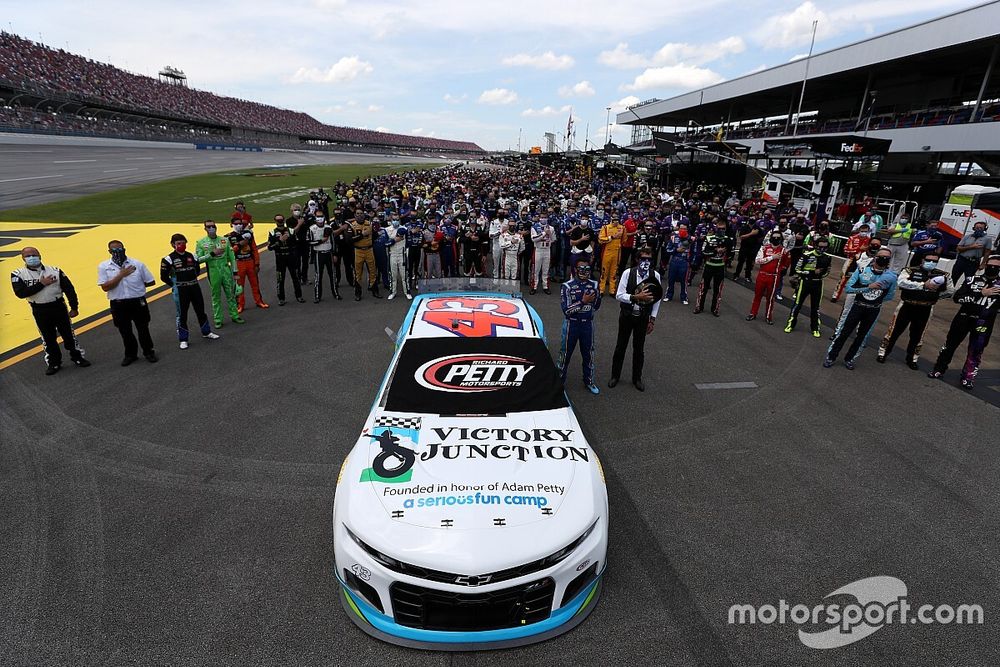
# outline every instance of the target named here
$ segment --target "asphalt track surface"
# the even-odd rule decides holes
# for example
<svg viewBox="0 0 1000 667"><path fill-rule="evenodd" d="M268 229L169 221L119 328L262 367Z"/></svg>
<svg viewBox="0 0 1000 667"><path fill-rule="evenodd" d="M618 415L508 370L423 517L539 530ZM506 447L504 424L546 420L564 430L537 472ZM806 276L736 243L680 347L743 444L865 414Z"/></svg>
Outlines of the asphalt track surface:
<svg viewBox="0 0 1000 667"><path fill-rule="evenodd" d="M290 165L423 163L440 163L447 160L376 154L270 150L260 153L213 150L198 150L191 144L17 135L0 133L0 210L46 203L170 178L230 169Z"/></svg>
<svg viewBox="0 0 1000 667"><path fill-rule="evenodd" d="M648 342L644 394L624 382L594 398L584 390L575 358L567 391L607 474L611 511L609 562L602 597L592 615L573 632L541 644L498 652L455 655L408 650L380 643L357 630L340 607L333 571L331 516L337 470L359 432L393 349L382 329L399 327L408 306L406 300L275 304L271 254L265 253L262 269L270 311L247 308L245 325L225 324L218 342L195 338L189 351L177 350L170 299L150 304L160 363L120 367L121 341L108 324L80 336L94 366L45 377L37 357L0 372L0 591L0 656L4 665L575 665L586 664L659 665L989 665L1000 660L998 565L1000 517L1000 409L896 362L877 366L869 349L856 371L819 366L828 341L743 320L751 294L729 287L720 319L667 303ZM795 625L730 626L726 619L731 604L814 604L847 583L879 574L904 580L911 604L981 604L985 626L888 626L854 644L825 652L799 643ZM602 388L608 376L618 311L609 301L598 317L597 367ZM554 352L561 319L556 295L529 297L541 314ZM698 389L696 383L753 382L752 389Z"/></svg>

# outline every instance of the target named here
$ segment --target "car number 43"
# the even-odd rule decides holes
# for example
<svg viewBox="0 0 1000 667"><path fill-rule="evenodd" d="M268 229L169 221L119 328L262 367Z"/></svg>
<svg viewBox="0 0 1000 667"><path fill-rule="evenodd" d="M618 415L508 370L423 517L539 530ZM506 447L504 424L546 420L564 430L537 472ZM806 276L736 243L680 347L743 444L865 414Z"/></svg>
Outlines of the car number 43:
<svg viewBox="0 0 1000 667"><path fill-rule="evenodd" d="M351 566L351 570L353 571L356 576L365 581L370 580L371 576L371 571L364 567L356 563Z"/></svg>

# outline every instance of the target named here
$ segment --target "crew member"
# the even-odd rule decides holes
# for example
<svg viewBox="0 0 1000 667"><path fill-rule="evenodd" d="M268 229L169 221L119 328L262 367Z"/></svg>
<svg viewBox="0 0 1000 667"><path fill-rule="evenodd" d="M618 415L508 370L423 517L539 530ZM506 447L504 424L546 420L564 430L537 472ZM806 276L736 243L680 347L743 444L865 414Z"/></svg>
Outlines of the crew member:
<svg viewBox="0 0 1000 667"><path fill-rule="evenodd" d="M245 304L245 285L248 280L255 303L258 308L265 309L269 308L268 304L264 302L260 290L258 277L260 258L252 232L244 229L242 223L234 223L234 230L229 236L229 241L232 246L237 266L237 284L239 288L237 300L237 312L242 314Z"/></svg>
<svg viewBox="0 0 1000 667"><path fill-rule="evenodd" d="M410 292L416 290L417 281L420 276L421 258L424 239L423 235L424 231L423 226L417 218L401 217L401 225L406 225L405 245L407 268L406 274Z"/></svg>
<svg viewBox="0 0 1000 667"><path fill-rule="evenodd" d="M898 273L906 263L910 248L909 243L911 237L913 233L913 229L910 223L909 215L904 213L899 216L896 221L885 230L888 235L887 245L892 254L892 261L890 264L890 268L894 273Z"/></svg>
<svg viewBox="0 0 1000 667"><path fill-rule="evenodd" d="M909 368L915 370L919 368L918 361L924 331L937 301L950 287L947 273L937 268L939 257L936 253L923 254L921 266L904 268L898 278L901 299L893 315L878 351L877 361L883 363L901 335L909 328L909 340L906 353L906 362Z"/></svg>
<svg viewBox="0 0 1000 667"><path fill-rule="evenodd" d="M987 223L983 221L978 221L973 224L973 231L962 238L956 249L958 254L952 269L952 282L956 288L960 285L965 276L971 276L975 275L983 258L989 251L993 243L992 238L987 235Z"/></svg>
<svg viewBox="0 0 1000 667"><path fill-rule="evenodd" d="M765 300L765 317L767 324L773 325L773 308L781 276L790 264L790 257L784 246L784 240L780 231L774 229L771 233L768 242L762 245L754 261L759 268L755 284L754 296L749 314L745 320L752 321L757 317L761 300Z"/></svg>
<svg viewBox="0 0 1000 667"><path fill-rule="evenodd" d="M314 303L321 303L323 290L322 283L323 272L326 271L332 294L336 300L342 300L338 285L335 279L333 269L333 229L327 225L325 217L317 216L316 221L309 229L307 237L311 246L314 263L315 280L314 285Z"/></svg>
<svg viewBox="0 0 1000 667"><path fill-rule="evenodd" d="M857 259L864 254L868 247L871 241L871 230L867 224L863 224L859 226L857 233L851 235L847 240L844 247L844 253L846 258L843 267L842 276L831 298L831 303L836 303L841 295L849 277L857 267Z"/></svg>
<svg viewBox="0 0 1000 667"><path fill-rule="evenodd" d="M206 339L219 339L219 335L211 331L209 320L204 307L204 301L198 280L200 264L194 255L187 251L187 238L179 232L171 237L172 252L162 258L160 266L161 281L170 286L176 310L176 326L180 349L189 349L189 332L187 324L188 308L193 308L200 327L202 337Z"/></svg>
<svg viewBox="0 0 1000 667"><path fill-rule="evenodd" d="M355 300L360 301L362 297L362 278L366 266L368 275L368 289L375 298L381 299L378 284L378 278L374 260L372 226L371 222L367 220L363 212L358 211L351 225L354 250L355 284Z"/></svg>
<svg viewBox="0 0 1000 667"><path fill-rule="evenodd" d="M517 280L518 261L518 257L524 248L523 237L514 230L511 223L504 221L501 228L500 243L502 258L500 278L507 280Z"/></svg>
<svg viewBox="0 0 1000 667"><path fill-rule="evenodd" d="M662 301L671 302L675 292L675 285L679 283L681 300L683 305L688 305L687 282L691 263L689 257L691 253L690 238L687 234L686 224L682 224L679 229L671 233L664 247L664 257L667 262L667 289Z"/></svg>
<svg viewBox="0 0 1000 667"><path fill-rule="evenodd" d="M622 273L615 296L621 307L617 340L612 362L612 376L608 385L611 389L618 384L630 338L632 338L632 383L640 391L644 391L645 387L642 378L645 337L652 333L659 306L661 278L652 267L652 254L649 248L642 248L639 252L636 264Z"/></svg>
<svg viewBox="0 0 1000 667"><path fill-rule="evenodd" d="M427 223L426 228L423 232L423 246L425 259L424 278L442 278L441 268L440 251L440 246L443 241L443 232L437 228L436 219L433 217L429 217Z"/></svg>
<svg viewBox="0 0 1000 667"><path fill-rule="evenodd" d="M78 297L70 279L56 266L42 264L39 251L33 247L24 247L20 254L26 266L14 270L10 277L15 296L29 302L35 322L41 336L44 348L45 375L53 375L61 369L62 353L59 346L59 336L75 365L88 368L91 364L84 356L84 351L76 339L70 320L78 316ZM70 304L67 310L66 300Z"/></svg>
<svg viewBox="0 0 1000 667"><path fill-rule="evenodd" d="M125 354L121 366L127 366L137 360L140 346L147 361L154 363L158 361L149 329L150 315L145 295L147 287L155 285L155 279L144 263L136 259L127 257L123 242L114 239L107 245L112 258L101 263L98 267L98 284L108 297L113 321L121 336Z"/></svg>
<svg viewBox="0 0 1000 667"><path fill-rule="evenodd" d="M275 228L270 231L268 237L268 249L274 252L276 272L276 290L280 307L285 305L285 278L287 273L291 280L296 300L300 303L305 302L297 273L295 258L296 241L292 232L287 225L283 215L279 214L274 217Z"/></svg>
<svg viewBox="0 0 1000 667"><path fill-rule="evenodd" d="M810 323L813 336L817 338L821 336L819 320L819 306L822 298L823 282L830 269L831 259L827 253L829 242L825 237L820 236L816 240L814 248L805 251L800 258L794 269L794 277L798 282L793 305L784 329L785 333L791 333L795 328L798 316L807 298L810 299Z"/></svg>
<svg viewBox="0 0 1000 667"><path fill-rule="evenodd" d="M294 235L296 248L296 260L297 276L302 287L308 284L308 269L312 262L311 249L308 238L308 231L313 221L306 218L299 204L293 204L291 208L292 214L292 230Z"/></svg>
<svg viewBox="0 0 1000 667"><path fill-rule="evenodd" d="M534 221L530 237L534 248L534 257L530 285L530 293L535 295L540 281L545 294L550 294L549 283L549 274L551 255L551 247L556 238L555 231L546 216Z"/></svg>
<svg viewBox="0 0 1000 667"><path fill-rule="evenodd" d="M940 378L947 369L958 346L968 335L969 345L965 363L961 372L961 387L972 390L984 351L990 339L1000 305L1000 255L991 255L987 260L983 273L967 279L956 291L952 299L961 306L953 320L934 367L927 377Z"/></svg>
<svg viewBox="0 0 1000 667"><path fill-rule="evenodd" d="M624 228L620 221L619 215L615 213L610 216L610 222L601 227L598 237L598 241L602 248L602 261L600 274L598 282L601 294L615 294L617 290L618 268L621 250L621 244L624 233Z"/></svg>
<svg viewBox="0 0 1000 667"><path fill-rule="evenodd" d="M940 244L944 234L938 229L939 221L933 220L928 222L924 228L917 231L912 235L909 245L911 253L909 266L920 266L928 254L932 254L939 258Z"/></svg>
<svg viewBox="0 0 1000 667"><path fill-rule="evenodd" d="M579 260L575 268L575 276L561 284L561 306L565 319L562 329L558 366L563 383L565 384L569 362L578 342L581 352L584 384L591 393L596 395L601 392L594 382L594 315L601 305L601 293L596 282L591 279L591 266L589 260L585 258Z"/></svg>
<svg viewBox="0 0 1000 667"><path fill-rule="evenodd" d="M856 270L849 279L846 292L857 295L844 325L829 347L823 365L826 369L833 365L847 339L857 331L855 338L845 356L844 366L854 371L856 361L860 355L864 342L877 319L883 303L891 301L895 293L897 285L897 275L889 269L893 252L888 248L881 248L870 266Z"/></svg>
<svg viewBox="0 0 1000 667"><path fill-rule="evenodd" d="M712 292L711 313L718 318L722 299L722 295L726 264L733 251L733 240L726 235L726 222L715 217L715 231L707 235L702 243L700 254L703 259L704 268L700 284L694 314L702 313L704 307L707 289L711 288Z"/></svg>
<svg viewBox="0 0 1000 667"><path fill-rule="evenodd" d="M207 235L197 242L194 253L197 260L205 264L211 291L214 324L216 328L222 328L222 298L226 298L230 319L235 323L245 323L237 309L237 293L242 294L242 289L235 284L237 273L236 258L227 238L218 236L216 222L206 219L204 226Z"/></svg>
<svg viewBox="0 0 1000 667"><path fill-rule="evenodd" d="M392 226L388 232L388 253L390 286L388 300L395 298L398 286L401 285L407 300L411 300L410 285L406 272L407 260L406 245L407 229L402 223L400 218L394 216L392 220Z"/></svg>
<svg viewBox="0 0 1000 667"><path fill-rule="evenodd" d="M882 246L882 240L876 237L871 239L865 252L861 253L856 260L855 270L864 268L872 262L878 253ZM832 341L840 333L855 298L855 294L847 294L844 300L842 311L834 331L828 339ZM867 340L863 343L863 347L867 347Z"/></svg>

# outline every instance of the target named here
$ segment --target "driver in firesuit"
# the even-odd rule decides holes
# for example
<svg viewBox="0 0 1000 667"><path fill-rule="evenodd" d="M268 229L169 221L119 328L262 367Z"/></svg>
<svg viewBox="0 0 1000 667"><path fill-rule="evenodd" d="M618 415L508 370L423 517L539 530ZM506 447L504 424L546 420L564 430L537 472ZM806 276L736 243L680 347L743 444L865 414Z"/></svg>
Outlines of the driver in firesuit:
<svg viewBox="0 0 1000 667"><path fill-rule="evenodd" d="M226 299L230 318L235 323L245 323L237 308L237 295L242 293L242 288L234 283L238 272L235 256L227 238L218 236L216 222L207 219L204 224L207 235L197 242L194 253L197 260L205 264L211 289L213 319L216 328L222 328L222 298Z"/></svg>
<svg viewBox="0 0 1000 667"><path fill-rule="evenodd" d="M594 383L594 314L601 306L601 293L596 281L590 278L592 269L589 259L584 257L577 260L575 267L575 277L561 284L561 307L566 318L562 330L558 366L565 385L569 361L578 342L580 346L582 359L583 381L589 391L596 396L601 391Z"/></svg>

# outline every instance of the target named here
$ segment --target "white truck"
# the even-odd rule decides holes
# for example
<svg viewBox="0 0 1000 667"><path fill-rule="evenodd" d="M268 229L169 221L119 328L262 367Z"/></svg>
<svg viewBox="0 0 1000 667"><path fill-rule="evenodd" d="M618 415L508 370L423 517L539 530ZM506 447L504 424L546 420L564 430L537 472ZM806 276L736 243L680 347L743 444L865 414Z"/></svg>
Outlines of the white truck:
<svg viewBox="0 0 1000 667"><path fill-rule="evenodd" d="M960 242L964 235L971 232L973 225L977 222L984 222L987 226L987 234L995 240L1000 234L1000 212L979 208L973 208L972 203L976 195L987 193L1000 193L1000 188L975 185L960 185L953 190L944 204L941 212L939 229L945 234L944 241L945 248L951 250Z"/></svg>

